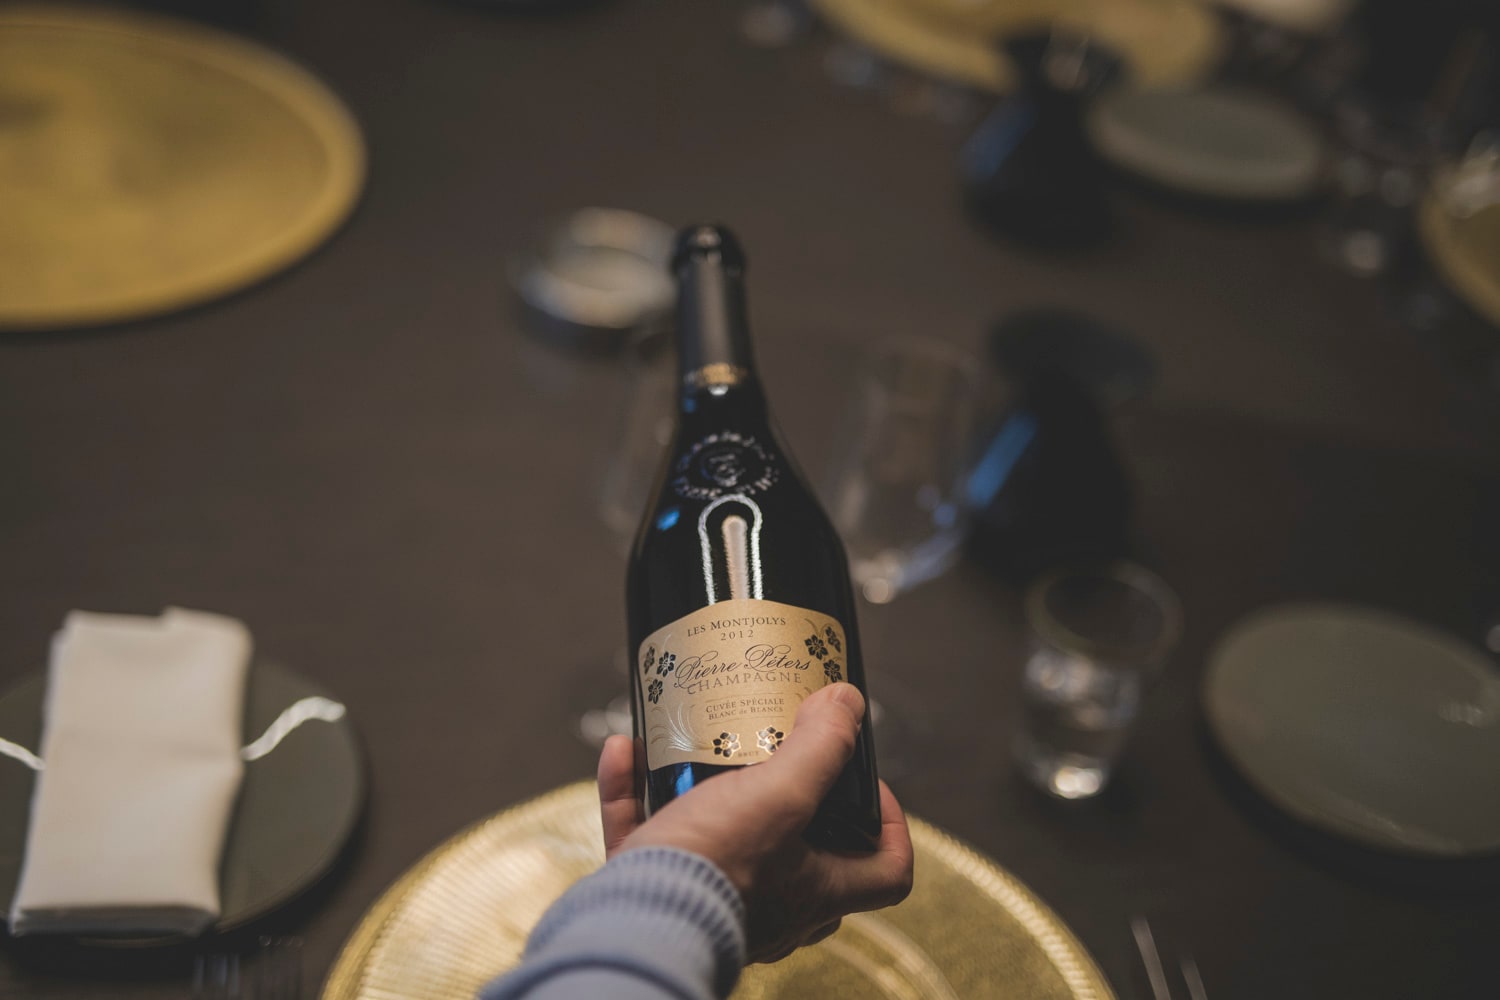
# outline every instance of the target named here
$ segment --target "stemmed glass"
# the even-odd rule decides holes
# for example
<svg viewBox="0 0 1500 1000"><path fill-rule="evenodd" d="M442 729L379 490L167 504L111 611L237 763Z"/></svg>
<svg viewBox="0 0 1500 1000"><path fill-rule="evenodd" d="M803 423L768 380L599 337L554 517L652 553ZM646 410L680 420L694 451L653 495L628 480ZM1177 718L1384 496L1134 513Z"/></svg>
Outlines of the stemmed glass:
<svg viewBox="0 0 1500 1000"><path fill-rule="evenodd" d="M624 390L616 424L617 430L608 454L599 491L598 514L616 541L616 548L622 555L628 553L650 493L654 477L673 432L675 389L674 379L675 367L670 331L661 325L638 332L626 343L621 356Z"/></svg>
<svg viewBox="0 0 1500 1000"><path fill-rule="evenodd" d="M617 431L610 447L599 489L598 513L622 557L628 553L650 493L653 480L672 435L675 367L670 331L662 325L638 331L624 347L620 361L624 389L616 423ZM608 683L607 694L598 692L591 680L581 685L589 694L588 706L575 719L575 733L586 743L597 748L612 734L631 732L631 712L627 678L631 657L628 649L622 646L615 649L609 671L590 670Z"/></svg>
<svg viewBox="0 0 1500 1000"><path fill-rule="evenodd" d="M865 356L847 409L825 492L829 513L846 546L854 587L868 605L861 618L867 677L872 694L872 718L880 737L882 771L890 777L919 764L928 735L922 713L914 711L915 699L879 664L888 614L882 607L904 592L944 573L957 561L966 528L966 512L960 496L981 397L978 365L967 353L939 342L909 338L885 341Z"/></svg>
<svg viewBox="0 0 1500 1000"><path fill-rule="evenodd" d="M966 470L978 399L978 367L966 353L934 341L901 338L880 344L863 362L829 478L829 512L847 547L855 586L870 604L887 604L900 593L943 573L957 560L965 526L959 488Z"/></svg>
<svg viewBox="0 0 1500 1000"><path fill-rule="evenodd" d="M1404 318L1436 346L1455 376L1485 409L1500 404L1500 343L1494 335L1494 327L1500 324L1500 258L1493 252L1500 227L1500 132L1485 130L1474 136L1465 154L1441 165L1435 172L1432 187L1419 210L1419 224L1425 256L1431 273L1404 302Z"/></svg>
<svg viewBox="0 0 1500 1000"><path fill-rule="evenodd" d="M1357 277L1372 278L1388 273L1408 246L1412 228L1412 213L1425 190L1442 148L1441 123L1419 107L1388 108L1350 98L1336 109L1335 117L1340 148L1334 167L1335 204L1330 221L1329 248L1335 262Z"/></svg>

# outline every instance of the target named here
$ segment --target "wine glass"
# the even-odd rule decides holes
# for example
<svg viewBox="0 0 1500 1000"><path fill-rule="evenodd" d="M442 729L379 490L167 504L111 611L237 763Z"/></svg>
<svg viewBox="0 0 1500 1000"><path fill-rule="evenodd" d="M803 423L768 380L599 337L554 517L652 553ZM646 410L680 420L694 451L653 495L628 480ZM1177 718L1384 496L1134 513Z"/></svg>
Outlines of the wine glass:
<svg viewBox="0 0 1500 1000"><path fill-rule="evenodd" d="M663 455L673 433L675 360L670 330L661 324L634 333L624 346L620 357L623 390L617 410L616 432L610 444L599 489L598 514L613 540L613 547L623 557L629 551ZM614 650L609 671L590 666L579 688L585 695L582 708L575 720L575 733L584 743L597 748L612 734L631 734L631 709L628 691L629 650L622 645Z"/></svg>
<svg viewBox="0 0 1500 1000"><path fill-rule="evenodd" d="M1466 152L1437 166L1430 189L1418 209L1418 229L1426 267L1397 295L1401 318L1434 349L1482 423L1500 403L1500 341L1494 334L1500 323L1500 256L1493 252L1500 227L1500 131L1484 130L1472 139Z"/></svg>
<svg viewBox="0 0 1500 1000"><path fill-rule="evenodd" d="M884 607L902 593L945 572L958 560L967 523L961 492L980 395L979 365L966 353L938 342L908 338L882 342L864 359L848 406L826 489L829 514L845 543L854 587L869 606L861 617L872 720L880 737L882 771L890 778L919 766L935 736L924 713L913 708L921 698L878 664L890 618Z"/></svg>
<svg viewBox="0 0 1500 1000"><path fill-rule="evenodd" d="M1357 277L1376 278L1388 273L1408 249L1413 228L1413 212L1425 190L1442 145L1441 123L1417 105L1388 107L1350 97L1336 108L1335 118L1339 147L1333 169L1335 199L1328 225L1327 248L1336 264Z"/></svg>
<svg viewBox="0 0 1500 1000"><path fill-rule="evenodd" d="M674 426L675 366L670 332L663 324L637 332L625 345L620 359L624 389L616 422L617 431L610 446L599 491L598 514L613 537L617 551L626 555L634 538L666 447L670 444Z"/></svg>
<svg viewBox="0 0 1500 1000"><path fill-rule="evenodd" d="M903 591L942 574L957 560L966 524L959 488L965 472L978 398L978 366L971 357L960 350L930 340L900 339L883 342L865 359L849 406L828 489L830 515L849 552L852 579L862 596L872 604L887 604Z"/></svg>

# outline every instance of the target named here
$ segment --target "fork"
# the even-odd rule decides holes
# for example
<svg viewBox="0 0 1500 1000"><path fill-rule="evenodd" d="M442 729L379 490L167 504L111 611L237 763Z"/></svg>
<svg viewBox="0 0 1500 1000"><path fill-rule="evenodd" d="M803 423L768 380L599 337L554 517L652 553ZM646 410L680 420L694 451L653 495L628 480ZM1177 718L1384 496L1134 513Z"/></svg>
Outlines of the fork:
<svg viewBox="0 0 1500 1000"><path fill-rule="evenodd" d="M191 986L191 1000L243 1000L244 995L240 956L236 953L211 952L195 956Z"/></svg>
<svg viewBox="0 0 1500 1000"><path fill-rule="evenodd" d="M1143 914L1130 918L1131 929L1148 976L1154 1000L1173 1000L1167 977L1149 922ZM1179 969L1187 990L1190 1000L1207 1000L1207 994L1197 964L1190 954L1184 953L1178 959Z"/></svg>
<svg viewBox="0 0 1500 1000"><path fill-rule="evenodd" d="M256 973L256 1000L301 1000L301 973L302 939L298 937L261 937Z"/></svg>
<svg viewBox="0 0 1500 1000"><path fill-rule="evenodd" d="M301 1000L301 958L302 940L298 937L261 937L255 954L253 978L244 976L241 954L234 952L208 952L195 957L190 993L192 1000Z"/></svg>

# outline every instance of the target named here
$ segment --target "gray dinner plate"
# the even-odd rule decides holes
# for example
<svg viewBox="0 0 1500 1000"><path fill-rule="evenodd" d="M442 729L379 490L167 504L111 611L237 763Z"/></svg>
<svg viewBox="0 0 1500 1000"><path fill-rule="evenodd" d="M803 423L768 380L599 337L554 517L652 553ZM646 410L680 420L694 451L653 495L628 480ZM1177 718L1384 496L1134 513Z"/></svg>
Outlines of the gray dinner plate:
<svg viewBox="0 0 1500 1000"><path fill-rule="evenodd" d="M221 932L239 927L288 902L327 873L354 829L363 805L365 783L363 762L348 714L336 721L310 720L288 733L281 743L263 757L247 762L221 865L221 917L213 929ZM21 762L0 755L0 902L8 911L21 871L35 772ZM306 697L330 696L307 679L272 663L257 660L251 668L247 684L244 731L246 744L262 734L286 708ZM46 675L38 672L0 697L0 737L35 751L40 747ZM150 938L140 943L174 943L174 938Z"/></svg>
<svg viewBox="0 0 1500 1000"><path fill-rule="evenodd" d="M1102 157L1119 168L1165 188L1190 196L1237 202L1266 203L1297 201L1314 194L1322 181L1325 143L1317 127L1296 109L1255 92L1226 88L1191 90L1151 90L1125 87L1106 92L1093 104L1086 122L1089 136Z"/></svg>
<svg viewBox="0 0 1500 1000"><path fill-rule="evenodd" d="M1278 607L1252 615L1234 627L1212 652L1205 679L1204 701L1209 724L1231 761L1269 801L1315 827L1373 848L1429 857L1462 857L1500 851L1500 675L1485 654L1447 634L1386 612L1349 605L1303 604Z"/></svg>

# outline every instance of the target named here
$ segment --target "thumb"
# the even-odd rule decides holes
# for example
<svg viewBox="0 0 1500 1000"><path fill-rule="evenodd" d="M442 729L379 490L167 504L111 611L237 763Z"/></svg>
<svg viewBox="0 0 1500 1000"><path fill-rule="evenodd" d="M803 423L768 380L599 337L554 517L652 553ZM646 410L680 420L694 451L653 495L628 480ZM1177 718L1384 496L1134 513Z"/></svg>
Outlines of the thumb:
<svg viewBox="0 0 1500 1000"><path fill-rule="evenodd" d="M790 794L795 795L797 811L810 819L853 754L863 718L865 703L859 690L847 683L836 683L814 692L799 707L792 729L782 746L771 759L747 771L784 799Z"/></svg>

